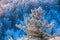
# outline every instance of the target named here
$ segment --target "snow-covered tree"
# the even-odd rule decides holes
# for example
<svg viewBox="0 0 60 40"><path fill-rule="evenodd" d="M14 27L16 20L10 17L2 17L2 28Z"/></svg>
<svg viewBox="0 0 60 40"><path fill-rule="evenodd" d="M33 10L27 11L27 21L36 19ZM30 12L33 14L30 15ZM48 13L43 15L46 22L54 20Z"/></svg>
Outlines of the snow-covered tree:
<svg viewBox="0 0 60 40"><path fill-rule="evenodd" d="M31 10L31 15L30 13L31 18L25 18L25 20L28 26L28 28L26 28L21 25L16 24L17 27L22 29L26 31L27 32L27 36L30 38L34 38L34 39L38 38L39 40L39 38L43 40L44 39L48 40L47 39L52 35L49 35L43 32L47 29L52 28L54 24L53 23L52 21L49 25L48 23L44 18L43 20L44 11L40 6L37 10L36 8L33 10Z"/></svg>

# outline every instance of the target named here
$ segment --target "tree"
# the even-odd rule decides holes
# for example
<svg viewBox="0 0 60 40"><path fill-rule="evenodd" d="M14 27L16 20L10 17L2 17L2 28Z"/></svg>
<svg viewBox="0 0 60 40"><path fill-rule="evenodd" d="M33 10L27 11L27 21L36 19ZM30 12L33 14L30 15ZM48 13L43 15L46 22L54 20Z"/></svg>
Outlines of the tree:
<svg viewBox="0 0 60 40"><path fill-rule="evenodd" d="M43 32L47 29L52 28L53 24L53 23L52 21L49 25L45 19L43 19L43 17L44 13L43 15L44 11L40 6L37 10L36 8L33 10L31 10L31 15L30 13L31 17L32 18L25 18L25 20L28 26L28 28L23 27L22 25L18 25L16 24L17 27L22 29L26 31L28 34L26 35L30 38L35 38L46 39L50 37L51 36Z"/></svg>

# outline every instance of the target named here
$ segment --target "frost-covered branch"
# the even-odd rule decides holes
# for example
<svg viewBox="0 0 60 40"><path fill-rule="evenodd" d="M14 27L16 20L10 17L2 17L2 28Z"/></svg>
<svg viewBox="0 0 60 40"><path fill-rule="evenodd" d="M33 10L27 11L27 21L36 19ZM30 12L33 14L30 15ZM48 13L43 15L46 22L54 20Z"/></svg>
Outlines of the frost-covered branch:
<svg viewBox="0 0 60 40"><path fill-rule="evenodd" d="M52 21L49 25L45 19L43 19L43 14L44 16L43 12L44 13L42 8L40 7L37 9L31 10L31 18L25 18L25 20L28 26L28 28L26 28L20 25L15 25L20 28L21 28L27 32L28 33L28 37L33 38L43 38L44 39L49 37L49 35L45 34L44 31L45 30L53 27L53 23Z"/></svg>

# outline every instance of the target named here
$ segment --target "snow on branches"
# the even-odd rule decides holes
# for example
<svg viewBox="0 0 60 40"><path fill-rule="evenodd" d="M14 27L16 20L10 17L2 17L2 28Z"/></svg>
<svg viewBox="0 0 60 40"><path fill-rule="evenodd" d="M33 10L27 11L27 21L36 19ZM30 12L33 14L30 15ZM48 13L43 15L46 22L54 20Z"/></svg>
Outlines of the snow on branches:
<svg viewBox="0 0 60 40"><path fill-rule="evenodd" d="M16 24L17 27L22 29L26 31L28 34L26 35L30 38L39 38L46 39L50 37L50 35L46 35L48 34L44 33L44 30L54 27L52 26L54 25L52 21L49 25L45 19L43 19L44 11L40 6L37 10L36 8L33 10L31 10L31 15L30 13L31 18L25 18L25 20L28 26L28 28L26 28L21 25Z"/></svg>

